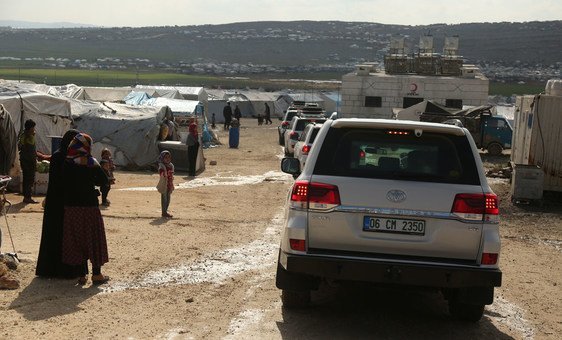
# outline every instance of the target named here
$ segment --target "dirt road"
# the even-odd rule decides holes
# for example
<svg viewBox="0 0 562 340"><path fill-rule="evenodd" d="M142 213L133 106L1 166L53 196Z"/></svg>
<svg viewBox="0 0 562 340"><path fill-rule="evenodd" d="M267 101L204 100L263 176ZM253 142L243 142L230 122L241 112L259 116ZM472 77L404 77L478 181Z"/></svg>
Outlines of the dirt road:
<svg viewBox="0 0 562 340"><path fill-rule="evenodd" d="M160 219L159 195L155 190L157 174L149 172L117 172L117 183L110 193L111 207L103 210L111 260L102 270L112 278L109 285L78 287L73 280L54 280L35 278L34 273L41 232L42 211L40 206L17 204L8 217L18 253L24 260L16 274L23 285L16 291L0 291L0 339L62 338L199 339L309 339L378 338L386 339L437 338L473 339L478 338L515 338L558 339L562 333L561 275L562 271L562 207L555 205L546 205L540 209L513 207L508 199L509 184L504 180L493 180L493 188L501 196L503 249L501 264L504 275L504 285L496 291L496 303L486 308L485 316L479 324L468 324L450 320L445 302L439 294L425 291L397 289L388 290L360 284L348 284L337 287L324 286L313 295L313 304L308 310L290 311L281 308L280 295L274 284L276 256L282 224L284 200L293 178L278 171L282 150L278 144L276 126L256 126L255 121L243 121L239 150L222 146L205 150L206 171L194 179L178 172L175 178L178 189L173 193L170 209L174 216L172 220ZM21 202L21 196L10 195L12 202ZM223 131L217 131L223 141L229 140ZM5 239L3 251L11 250ZM213 159L218 165L208 165Z"/></svg>

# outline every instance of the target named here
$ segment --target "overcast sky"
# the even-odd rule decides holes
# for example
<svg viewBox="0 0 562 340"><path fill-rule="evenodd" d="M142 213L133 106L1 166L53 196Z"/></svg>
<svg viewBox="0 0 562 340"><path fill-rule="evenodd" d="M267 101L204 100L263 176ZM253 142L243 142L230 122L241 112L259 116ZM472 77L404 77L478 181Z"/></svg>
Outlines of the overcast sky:
<svg viewBox="0 0 562 340"><path fill-rule="evenodd" d="M513 21L517 22L528 21L562 20L562 0L465 0L461 1L441 0L269 0L143 0L0 0L0 20L15 20L47 23L56 22L68 22L112 27L131 26L136 27L147 26L216 24L255 21L328 20L374 22L388 24L419 25L437 23L457 23Z"/></svg>

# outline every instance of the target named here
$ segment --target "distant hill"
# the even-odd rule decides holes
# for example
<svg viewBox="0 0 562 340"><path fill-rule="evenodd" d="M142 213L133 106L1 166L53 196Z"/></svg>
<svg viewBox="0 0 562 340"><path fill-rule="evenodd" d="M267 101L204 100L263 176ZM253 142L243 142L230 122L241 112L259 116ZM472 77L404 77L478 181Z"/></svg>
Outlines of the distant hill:
<svg viewBox="0 0 562 340"><path fill-rule="evenodd" d="M562 21L512 23L508 22L497 23L441 24L413 26L331 21L296 21L292 22L256 22L215 25L152 27L133 28L129 27L113 28L56 28L12 29L0 26L0 57L13 57L31 60L38 57L53 60L64 57L72 61L93 62L109 58L128 61L122 63L123 67L138 67L138 59L147 59L153 68L179 67L189 64L219 63L253 65L351 65L365 61L382 61L392 36L406 36L407 52L416 53L420 35L431 34L434 38L435 52L442 52L444 36L460 36L459 54L465 57L469 63L503 65L508 67L517 65L555 67L559 69L562 56ZM13 26L4 21L0 21L0 25ZM64 24L65 27L78 24Z"/></svg>
<svg viewBox="0 0 562 340"><path fill-rule="evenodd" d="M38 28L69 28L92 27L96 27L95 25L64 22L45 23L39 22L18 21L12 20L0 20L0 27L9 27L21 29Z"/></svg>

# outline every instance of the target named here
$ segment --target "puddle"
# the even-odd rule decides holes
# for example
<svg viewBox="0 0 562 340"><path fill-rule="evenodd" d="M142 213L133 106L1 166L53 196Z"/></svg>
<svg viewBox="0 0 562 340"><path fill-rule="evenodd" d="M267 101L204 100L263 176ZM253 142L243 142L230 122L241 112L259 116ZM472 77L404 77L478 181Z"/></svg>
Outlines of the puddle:
<svg viewBox="0 0 562 340"><path fill-rule="evenodd" d="M251 270L257 270L275 265L276 261L279 238L279 233L282 228L282 221L283 215L279 214L272 219L261 238L240 247L222 250L218 252L205 255L193 262L180 264L176 266L146 273L139 278L128 281L116 281L101 289L103 293L117 292L132 289L137 289L153 287L163 287L173 285L183 285L205 283L219 284L224 282L229 278Z"/></svg>
<svg viewBox="0 0 562 340"><path fill-rule="evenodd" d="M493 305L486 306L486 309L492 313L487 316L494 321L504 325L511 329L513 329L522 335L522 338L529 339L533 339L535 332L529 321L525 317L525 310L514 304L502 297L495 297Z"/></svg>
<svg viewBox="0 0 562 340"><path fill-rule="evenodd" d="M276 171L270 171L262 175L246 176L229 176L218 174L212 177L197 177L191 181L179 183L175 188L178 189L188 189L209 186L239 186L257 184L264 182L285 182L293 180L291 176L282 172ZM156 191L156 186L150 186L148 187L137 187L117 189L123 191Z"/></svg>

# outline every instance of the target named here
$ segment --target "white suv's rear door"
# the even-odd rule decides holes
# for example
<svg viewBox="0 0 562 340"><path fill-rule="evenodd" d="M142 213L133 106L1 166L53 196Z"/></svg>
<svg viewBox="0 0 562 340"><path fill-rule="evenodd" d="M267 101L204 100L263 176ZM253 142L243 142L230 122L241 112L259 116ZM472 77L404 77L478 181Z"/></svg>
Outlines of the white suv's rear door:
<svg viewBox="0 0 562 340"><path fill-rule="evenodd" d="M308 249L325 249L338 250L346 252L378 254L384 256L391 255L466 260L476 260L479 251L482 229L482 222L462 221L450 213L456 194L467 193L482 194L481 186L441 184L437 183L327 176L312 176L312 182L331 184L338 187L341 203L334 211L328 212L310 210L308 222ZM401 202L392 202L403 199Z"/></svg>

